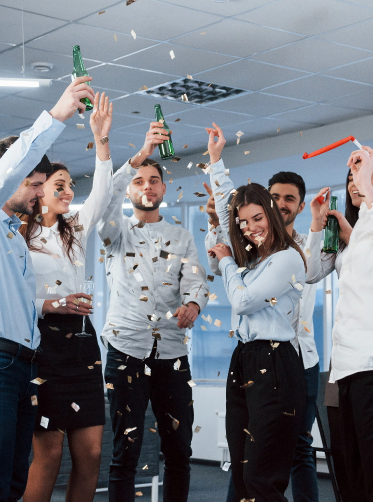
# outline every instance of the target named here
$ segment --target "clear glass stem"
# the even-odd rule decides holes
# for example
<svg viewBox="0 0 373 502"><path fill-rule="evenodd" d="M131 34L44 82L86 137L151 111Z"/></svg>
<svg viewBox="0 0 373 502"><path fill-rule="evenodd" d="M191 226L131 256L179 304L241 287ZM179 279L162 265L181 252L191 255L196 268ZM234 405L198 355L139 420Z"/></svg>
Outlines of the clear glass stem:
<svg viewBox="0 0 373 502"><path fill-rule="evenodd" d="M82 333L85 333L86 320L86 316L83 317Z"/></svg>

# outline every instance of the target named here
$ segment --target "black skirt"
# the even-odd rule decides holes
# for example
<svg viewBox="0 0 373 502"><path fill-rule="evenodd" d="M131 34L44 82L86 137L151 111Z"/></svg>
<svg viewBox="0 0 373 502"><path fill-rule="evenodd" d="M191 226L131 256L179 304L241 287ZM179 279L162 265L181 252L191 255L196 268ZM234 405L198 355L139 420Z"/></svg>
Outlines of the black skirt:
<svg viewBox="0 0 373 502"><path fill-rule="evenodd" d="M51 431L73 429L105 424L104 389L103 384L101 356L95 331L89 317L86 318L86 332L91 334L91 337L77 337L74 333L80 333L82 329L83 316L77 315L67 315L47 314L44 319L40 319L38 324L41 334L41 347L43 351L42 357L38 362L38 376L47 381L38 387L38 410L36 419L35 430L40 431ZM42 417L49 419L47 428L40 425Z"/></svg>

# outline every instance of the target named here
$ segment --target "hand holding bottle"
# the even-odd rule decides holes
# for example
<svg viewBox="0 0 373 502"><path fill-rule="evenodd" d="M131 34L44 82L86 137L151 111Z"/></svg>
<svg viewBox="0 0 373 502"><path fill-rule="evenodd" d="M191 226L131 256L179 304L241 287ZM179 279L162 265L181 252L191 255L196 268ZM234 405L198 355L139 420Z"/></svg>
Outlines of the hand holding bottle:
<svg viewBox="0 0 373 502"><path fill-rule="evenodd" d="M339 239L343 241L348 245L350 238L352 230L351 226L345 217L340 211L328 209L324 216L322 224L322 228L325 228L327 221L327 216L334 216L338 221L340 229L339 235Z"/></svg>
<svg viewBox="0 0 373 502"><path fill-rule="evenodd" d="M226 141L224 137L222 129L215 123L212 123L215 129L209 128L205 128L209 135L208 149L210 156L210 163L213 164L219 161L221 157L221 153L225 145ZM215 137L219 138L215 143Z"/></svg>
<svg viewBox="0 0 373 502"><path fill-rule="evenodd" d="M131 166L135 168L141 165L144 160L152 155L156 147L160 144L169 139L168 131L163 128L163 124L160 122L151 122L149 130L146 134L145 141L143 146L140 151L131 160Z"/></svg>
<svg viewBox="0 0 373 502"><path fill-rule="evenodd" d="M319 232L324 228L323 221L325 214L329 207L330 195L330 187L323 187L318 193L312 200L310 203L310 206L312 218L311 227L311 231L315 232ZM326 194L325 200L323 199Z"/></svg>
<svg viewBox="0 0 373 502"><path fill-rule="evenodd" d="M76 78L66 89L57 103L49 113L54 118L62 122L73 116L77 109L82 113L84 112L86 108L84 104L79 101L83 98L87 98L93 101L94 99L94 92L92 88L84 82L92 80L92 77L87 77L85 76Z"/></svg>

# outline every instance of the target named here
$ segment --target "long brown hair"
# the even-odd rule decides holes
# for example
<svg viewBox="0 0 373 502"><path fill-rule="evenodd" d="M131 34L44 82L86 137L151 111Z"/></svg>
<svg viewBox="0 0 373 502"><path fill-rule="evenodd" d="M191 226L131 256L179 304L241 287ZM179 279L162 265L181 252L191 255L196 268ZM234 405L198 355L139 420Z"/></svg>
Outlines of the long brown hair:
<svg viewBox="0 0 373 502"><path fill-rule="evenodd" d="M256 183L253 183L239 187L235 193L230 206L230 219L229 223L230 235L236 263L241 267L247 267L255 263L259 263L275 253L292 247L300 254L306 267L306 261L303 252L286 230L283 218L277 205L268 190L261 185ZM261 206L267 218L269 225L269 230L267 239L263 244L265 252L258 262L259 254L256 246L252 246L250 250L245 249L248 243L236 221L239 209L243 206L252 203Z"/></svg>
<svg viewBox="0 0 373 502"><path fill-rule="evenodd" d="M35 219L37 215L41 215L41 207L39 199L34 206L33 213L30 215L18 215L22 221L26 222L27 224L21 226L19 230L25 240L30 251L45 253L50 254L48 250L40 243L36 244L31 241L41 235L42 229L41 223ZM82 253L84 251L80 239L75 236L74 230L74 226L77 222L77 214L67 219L62 214L58 214L57 217L59 234L62 241L64 251L72 263L76 259L74 251L74 246L78 247ZM68 168L61 163L55 162L51 163L52 171L47 175L47 179L58 171L63 170L69 172Z"/></svg>

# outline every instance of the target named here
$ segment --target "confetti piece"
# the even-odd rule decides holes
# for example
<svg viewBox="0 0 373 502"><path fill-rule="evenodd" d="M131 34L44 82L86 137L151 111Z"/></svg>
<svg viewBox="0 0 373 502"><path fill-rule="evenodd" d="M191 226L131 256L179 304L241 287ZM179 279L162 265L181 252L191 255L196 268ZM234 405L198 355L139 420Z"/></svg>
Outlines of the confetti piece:
<svg viewBox="0 0 373 502"><path fill-rule="evenodd" d="M295 408L294 411L292 413L284 412L282 413L285 415L291 416L295 416Z"/></svg>
<svg viewBox="0 0 373 502"><path fill-rule="evenodd" d="M117 42L117 36L115 33L113 36L115 41Z"/></svg>
<svg viewBox="0 0 373 502"><path fill-rule="evenodd" d="M141 469L143 470L147 470L148 469L148 465L146 465Z"/></svg>
<svg viewBox="0 0 373 502"><path fill-rule="evenodd" d="M182 102L187 102L189 101L188 98L187 94L184 93L181 97Z"/></svg>
<svg viewBox="0 0 373 502"><path fill-rule="evenodd" d="M241 267L237 269L236 273L241 273L245 270L247 270L247 267Z"/></svg>
<svg viewBox="0 0 373 502"><path fill-rule="evenodd" d="M203 325L201 325L201 329L204 331L207 331L207 328Z"/></svg>
<svg viewBox="0 0 373 502"><path fill-rule="evenodd" d="M245 156L246 155L250 153L250 151L244 151Z"/></svg>
<svg viewBox="0 0 373 502"><path fill-rule="evenodd" d="M194 274L198 274L198 267L196 266L192 266L192 271Z"/></svg>
<svg viewBox="0 0 373 502"><path fill-rule="evenodd" d="M199 433L202 427L200 426L196 426L194 430L194 433Z"/></svg>
<svg viewBox="0 0 373 502"><path fill-rule="evenodd" d="M31 402L32 406L37 406L38 404L37 396L36 395L32 395L34 396L31 396Z"/></svg>
<svg viewBox="0 0 373 502"><path fill-rule="evenodd" d="M244 248L248 251L250 251L252 248L253 247L249 244Z"/></svg>
<svg viewBox="0 0 373 502"><path fill-rule="evenodd" d="M245 134L243 132L239 130L236 134L237 137L239 138Z"/></svg>
<svg viewBox="0 0 373 502"><path fill-rule="evenodd" d="M330 290L326 290L325 293L328 294L332 294L332 291Z"/></svg>
<svg viewBox="0 0 373 502"><path fill-rule="evenodd" d="M131 34L134 39L136 39L136 35L137 36L135 31L133 30L131 30Z"/></svg>
<svg viewBox="0 0 373 502"><path fill-rule="evenodd" d="M93 149L94 143L92 142L90 142L87 144L86 151L90 149Z"/></svg>
<svg viewBox="0 0 373 502"><path fill-rule="evenodd" d="M151 376L151 370L145 363L144 370L145 375L150 376Z"/></svg>
<svg viewBox="0 0 373 502"><path fill-rule="evenodd" d="M104 14L105 12L105 10L103 11L98 12L98 15Z"/></svg>
<svg viewBox="0 0 373 502"><path fill-rule="evenodd" d="M45 428L47 429L49 424L49 418L45 417L42 416L41 418L40 425Z"/></svg>
<svg viewBox="0 0 373 502"><path fill-rule="evenodd" d="M254 383L254 381L249 381L246 383L239 387L242 388L246 388L251 387Z"/></svg>
<svg viewBox="0 0 373 502"><path fill-rule="evenodd" d="M83 263L78 260L77 260L73 263L78 267L84 266L83 265Z"/></svg>
<svg viewBox="0 0 373 502"><path fill-rule="evenodd" d="M220 320L216 319L214 323L215 326L220 327L221 327L222 323Z"/></svg>
<svg viewBox="0 0 373 502"><path fill-rule="evenodd" d="M229 333L228 337L229 335L229 338L232 338L234 335L234 330L230 330Z"/></svg>
<svg viewBox="0 0 373 502"><path fill-rule="evenodd" d="M143 493L140 491L136 492L135 495L136 497L140 497L143 496Z"/></svg>
<svg viewBox="0 0 373 502"><path fill-rule="evenodd" d="M195 192L194 195L196 195L198 197L202 197L206 196L206 194L198 192Z"/></svg>
<svg viewBox="0 0 373 502"><path fill-rule="evenodd" d="M83 124L76 124L76 127L79 129L85 129L85 125Z"/></svg>
<svg viewBox="0 0 373 502"><path fill-rule="evenodd" d="M36 385L41 385L47 381L47 380L37 377L35 379L31 380L31 383L38 384Z"/></svg>
<svg viewBox="0 0 373 502"><path fill-rule="evenodd" d="M52 302L52 305L54 308L58 308L60 305L58 301L54 301L56 302Z"/></svg>
<svg viewBox="0 0 373 502"><path fill-rule="evenodd" d="M7 238L12 239L14 236L15 235L11 232L8 232L7 237Z"/></svg>
<svg viewBox="0 0 373 502"><path fill-rule="evenodd" d="M84 230L84 226L82 225L76 225L73 227L75 232L82 232Z"/></svg>
<svg viewBox="0 0 373 502"><path fill-rule="evenodd" d="M214 293L210 294L209 295L209 299L212 301L214 301L218 296Z"/></svg>
<svg viewBox="0 0 373 502"><path fill-rule="evenodd" d="M250 437L250 441L255 442L255 440L251 433L246 429L244 429L244 433L245 431Z"/></svg>
<svg viewBox="0 0 373 502"><path fill-rule="evenodd" d="M148 301L148 297L144 295L140 295L140 301L146 302Z"/></svg>
<svg viewBox="0 0 373 502"><path fill-rule="evenodd" d="M78 412L80 410L80 406L74 402L71 404L71 407L75 410L73 411Z"/></svg>
<svg viewBox="0 0 373 502"><path fill-rule="evenodd" d="M304 289L302 285L303 284L298 283L296 284L294 284L295 289L299 290L300 291Z"/></svg>
<svg viewBox="0 0 373 502"><path fill-rule="evenodd" d="M132 427L134 428L127 428L124 432L125 435L127 435L131 432L137 429L137 427Z"/></svg>
<svg viewBox="0 0 373 502"><path fill-rule="evenodd" d="M209 152L208 150L203 153L201 154L204 156L210 153Z"/></svg>
<svg viewBox="0 0 373 502"><path fill-rule="evenodd" d="M267 372L267 370L265 369L263 369L259 371L263 374Z"/></svg>
<svg viewBox="0 0 373 502"><path fill-rule="evenodd" d="M193 76L187 74L187 78L189 79L193 79Z"/></svg>
<svg viewBox="0 0 373 502"><path fill-rule="evenodd" d="M224 462L223 467L222 465L222 470L227 472L229 469L231 465L231 463L229 462Z"/></svg>
<svg viewBox="0 0 373 502"><path fill-rule="evenodd" d="M190 161L189 164L188 163L187 167L189 170L193 165L192 161L191 163Z"/></svg>
<svg viewBox="0 0 373 502"><path fill-rule="evenodd" d="M110 238L107 238L103 240L104 246L106 246L106 247L110 245L111 245L111 241Z"/></svg>
<svg viewBox="0 0 373 502"><path fill-rule="evenodd" d="M169 310L166 314L167 321L168 320L170 320L173 316L173 315Z"/></svg>
<svg viewBox="0 0 373 502"><path fill-rule="evenodd" d="M48 213L48 206L42 206L42 214L44 214Z"/></svg>
<svg viewBox="0 0 373 502"><path fill-rule="evenodd" d="M56 327L49 326L50 329L54 331L59 331L59 329L60 328Z"/></svg>
<svg viewBox="0 0 373 502"><path fill-rule="evenodd" d="M281 129L280 126L279 128L278 126L277 133L279 133Z"/></svg>
<svg viewBox="0 0 373 502"><path fill-rule="evenodd" d="M172 50L169 52L171 59L174 59L175 57L174 51Z"/></svg>
<svg viewBox="0 0 373 502"><path fill-rule="evenodd" d="M302 138L302 131L300 131L300 135Z"/></svg>

